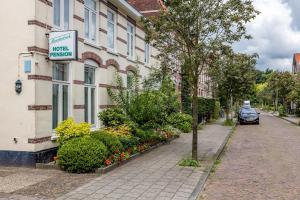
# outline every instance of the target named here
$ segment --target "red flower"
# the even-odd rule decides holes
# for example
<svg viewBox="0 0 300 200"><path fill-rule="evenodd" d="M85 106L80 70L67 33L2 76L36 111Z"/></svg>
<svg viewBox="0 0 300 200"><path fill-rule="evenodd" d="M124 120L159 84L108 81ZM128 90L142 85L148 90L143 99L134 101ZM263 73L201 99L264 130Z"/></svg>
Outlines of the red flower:
<svg viewBox="0 0 300 200"><path fill-rule="evenodd" d="M116 148L115 153L118 154L119 152L118 148L117 150Z"/></svg>
<svg viewBox="0 0 300 200"><path fill-rule="evenodd" d="M107 166L111 165L111 160L107 159L108 160L105 160L106 167Z"/></svg>
<svg viewBox="0 0 300 200"><path fill-rule="evenodd" d="M125 152L122 152L120 156L122 160L125 156Z"/></svg>

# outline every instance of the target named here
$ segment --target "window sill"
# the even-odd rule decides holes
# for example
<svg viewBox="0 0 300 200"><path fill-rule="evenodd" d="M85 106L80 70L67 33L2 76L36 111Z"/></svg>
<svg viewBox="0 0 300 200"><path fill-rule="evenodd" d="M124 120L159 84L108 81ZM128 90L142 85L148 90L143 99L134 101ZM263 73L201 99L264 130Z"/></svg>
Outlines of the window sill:
<svg viewBox="0 0 300 200"><path fill-rule="evenodd" d="M54 131L51 136L51 141L55 141L59 138L58 137L55 133Z"/></svg>
<svg viewBox="0 0 300 200"><path fill-rule="evenodd" d="M97 44L89 41L88 42L85 38L84 44L95 48L101 50L102 50L101 46L95 45Z"/></svg>
<svg viewBox="0 0 300 200"><path fill-rule="evenodd" d="M115 56L119 56L119 55L116 51L109 49L108 48L107 53L111 54Z"/></svg>
<svg viewBox="0 0 300 200"><path fill-rule="evenodd" d="M134 58L127 57L127 60L131 62L137 63L139 61L132 59Z"/></svg>

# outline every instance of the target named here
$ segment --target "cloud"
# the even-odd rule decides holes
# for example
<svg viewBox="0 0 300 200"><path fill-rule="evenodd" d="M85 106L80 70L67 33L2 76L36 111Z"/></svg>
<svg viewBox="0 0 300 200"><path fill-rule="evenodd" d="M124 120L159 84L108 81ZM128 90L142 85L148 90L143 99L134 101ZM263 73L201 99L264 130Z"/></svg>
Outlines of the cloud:
<svg viewBox="0 0 300 200"><path fill-rule="evenodd" d="M248 31L253 37L253 39L249 41L242 41L234 46L235 50L247 53L258 53L260 57L258 61L257 68L262 70L268 68L283 70L291 70L292 66L292 60L293 54L300 51L300 22L295 19L299 14L296 9L300 7L300 0L254 0L255 7L261 12L259 16L249 24L247 25Z"/></svg>

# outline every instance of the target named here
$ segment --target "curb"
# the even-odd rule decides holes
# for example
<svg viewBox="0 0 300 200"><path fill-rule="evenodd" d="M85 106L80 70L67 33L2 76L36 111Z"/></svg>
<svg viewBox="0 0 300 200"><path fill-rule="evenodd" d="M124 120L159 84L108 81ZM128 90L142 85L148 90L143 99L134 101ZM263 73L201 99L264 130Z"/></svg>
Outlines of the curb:
<svg viewBox="0 0 300 200"><path fill-rule="evenodd" d="M224 149L233 133L237 125L237 121L232 127L229 134L226 137L223 142L220 146L218 150L214 156L212 160L212 163L204 169L204 171L199 181L196 186L196 187L189 198L189 200L197 200L200 196L200 195L204 188L207 180L216 161L220 156L224 150Z"/></svg>
<svg viewBox="0 0 300 200"><path fill-rule="evenodd" d="M300 126L300 124L297 123L291 120L287 119L283 117L278 116L271 114L274 116L278 118L286 121L291 123L292 124L297 125L295 126Z"/></svg>

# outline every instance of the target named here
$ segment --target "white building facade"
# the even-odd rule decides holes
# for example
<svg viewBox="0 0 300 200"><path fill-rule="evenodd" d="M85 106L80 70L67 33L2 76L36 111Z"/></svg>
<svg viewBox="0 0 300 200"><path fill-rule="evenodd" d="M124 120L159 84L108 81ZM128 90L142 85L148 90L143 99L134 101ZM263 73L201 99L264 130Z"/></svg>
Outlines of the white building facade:
<svg viewBox="0 0 300 200"><path fill-rule="evenodd" d="M94 128L100 128L100 122L97 116L100 111L112 106L112 102L107 93L107 87L114 87L115 76L116 72L122 77L125 83L127 78L134 76L145 77L149 74L151 67L159 64L155 57L159 53L144 41L145 34L139 22L141 14L137 11L124 0L12 0L2 2L0 9L0 21L1 27L0 40L1 44L0 55L2 61L0 65L1 82L0 119L1 124L0 135L0 165L33 165L37 162L48 162L55 153L55 134L54 130L58 123L70 117L74 118L78 122L86 121L92 124ZM77 34L76 48L78 52L78 58L73 60L65 60L55 61L49 59L49 33L56 31L68 31L75 30Z"/></svg>

